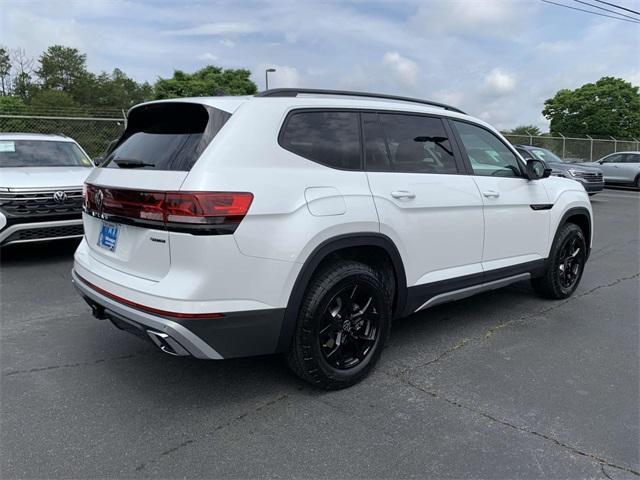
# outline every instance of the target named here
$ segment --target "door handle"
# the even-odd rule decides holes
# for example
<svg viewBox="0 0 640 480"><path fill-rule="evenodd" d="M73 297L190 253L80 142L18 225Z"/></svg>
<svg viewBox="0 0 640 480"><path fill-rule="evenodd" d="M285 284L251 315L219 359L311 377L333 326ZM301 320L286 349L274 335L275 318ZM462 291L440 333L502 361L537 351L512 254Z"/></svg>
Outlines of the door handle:
<svg viewBox="0 0 640 480"><path fill-rule="evenodd" d="M390 193L393 198L400 199L404 198L408 199L412 199L416 196L414 192L403 190L397 190L399 191L394 191Z"/></svg>
<svg viewBox="0 0 640 480"><path fill-rule="evenodd" d="M482 192L485 197L490 198L497 198L500 196L499 192L492 190L488 190Z"/></svg>

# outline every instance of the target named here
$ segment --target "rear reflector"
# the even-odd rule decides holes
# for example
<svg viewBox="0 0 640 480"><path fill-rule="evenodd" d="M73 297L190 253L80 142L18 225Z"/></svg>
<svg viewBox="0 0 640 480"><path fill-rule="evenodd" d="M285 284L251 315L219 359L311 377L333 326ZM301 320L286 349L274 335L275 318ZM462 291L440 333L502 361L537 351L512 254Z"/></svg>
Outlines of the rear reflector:
<svg viewBox="0 0 640 480"><path fill-rule="evenodd" d="M106 297L133 308L150 313L166 317L170 317L180 319L204 319L221 318L225 315L221 313L184 313L167 311L139 304L109 292L91 283L76 273L79 279L90 288Z"/></svg>
<svg viewBox="0 0 640 480"><path fill-rule="evenodd" d="M161 192L121 189L85 184L84 210L91 215L124 223L130 223L176 231L183 231L196 234L214 234L233 233L248 211L253 199L253 194L245 192Z"/></svg>

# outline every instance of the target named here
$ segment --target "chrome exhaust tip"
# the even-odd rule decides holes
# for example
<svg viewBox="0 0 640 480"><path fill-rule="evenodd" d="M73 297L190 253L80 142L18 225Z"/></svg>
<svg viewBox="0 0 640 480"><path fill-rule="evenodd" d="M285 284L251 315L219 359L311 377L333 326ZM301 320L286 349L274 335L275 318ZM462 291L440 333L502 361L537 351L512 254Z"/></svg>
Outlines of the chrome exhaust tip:
<svg viewBox="0 0 640 480"><path fill-rule="evenodd" d="M146 330L147 334L150 338L158 347L162 351L167 354L174 356L190 356L189 352L182 347L178 342L166 333L159 332L152 330Z"/></svg>

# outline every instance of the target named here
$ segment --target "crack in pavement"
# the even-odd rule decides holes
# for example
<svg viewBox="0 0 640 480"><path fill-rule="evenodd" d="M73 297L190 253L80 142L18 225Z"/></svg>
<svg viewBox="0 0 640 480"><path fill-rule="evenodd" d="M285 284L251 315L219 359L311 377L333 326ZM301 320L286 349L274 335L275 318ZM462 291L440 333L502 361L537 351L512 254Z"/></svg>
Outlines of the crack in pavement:
<svg viewBox="0 0 640 480"><path fill-rule="evenodd" d="M537 431L525 426L515 424L484 411L473 407L456 400L454 400L439 392L430 391L419 385L402 375L393 375L387 372L382 372L388 375L411 387L436 399L443 400L451 405L468 411L481 416L491 421L508 427L523 433L535 436L551 442L573 453L590 459L600 464L603 469L605 466L627 472L640 477L640 472L630 467L623 465L618 465L604 458L592 453L583 451L550 435ZM609 479L609 476L605 474Z"/></svg>
<svg viewBox="0 0 640 480"><path fill-rule="evenodd" d="M66 369L97 365L103 363L133 358L141 356L149 356L148 352L139 351L132 354L103 358L91 361L47 366L43 367L37 367L29 369L16 370L3 373L3 376L10 376L29 373L62 369Z"/></svg>
<svg viewBox="0 0 640 480"><path fill-rule="evenodd" d="M400 375L405 375L417 369L425 367L438 362L449 355L471 343L481 342L485 339L490 337L504 328L519 322L522 322L560 308L571 302L583 297L587 296L603 288L609 288L617 285L624 281L635 279L640 277L640 272L633 275L619 278L607 284L596 286L585 292L572 296L565 300L544 309L515 318L489 327L484 334L470 338L465 338L456 344L450 347L436 357L428 361L412 367L408 367L400 371Z"/></svg>
<svg viewBox="0 0 640 480"><path fill-rule="evenodd" d="M138 472L145 470L149 466L155 463L164 457L182 449L207 437L212 435L236 422L240 421L250 415L260 411L284 400L288 398L288 394L283 394L283 395L264 403L249 411L236 416L227 421L217 425L211 430L200 435L196 438L191 438L177 444L163 451L155 457L148 461L140 464L134 470Z"/></svg>

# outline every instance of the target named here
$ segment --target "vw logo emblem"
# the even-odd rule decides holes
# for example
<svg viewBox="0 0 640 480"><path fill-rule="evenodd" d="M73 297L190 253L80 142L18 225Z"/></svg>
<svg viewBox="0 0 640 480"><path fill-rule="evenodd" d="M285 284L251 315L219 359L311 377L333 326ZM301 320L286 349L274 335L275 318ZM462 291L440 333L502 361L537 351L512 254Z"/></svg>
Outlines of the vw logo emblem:
<svg viewBox="0 0 640 480"><path fill-rule="evenodd" d="M103 192L100 190L98 190L94 195L94 201L95 203L97 208L100 209L102 208L103 198Z"/></svg>
<svg viewBox="0 0 640 480"><path fill-rule="evenodd" d="M55 202L60 204L64 203L67 199L67 196L66 192L62 191L57 191L53 194L53 198Z"/></svg>

